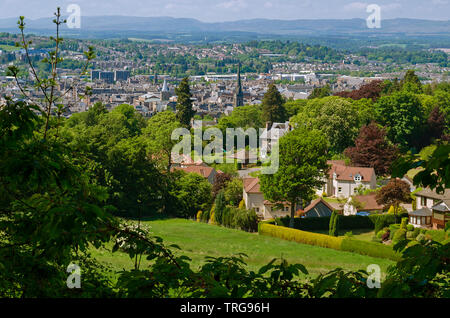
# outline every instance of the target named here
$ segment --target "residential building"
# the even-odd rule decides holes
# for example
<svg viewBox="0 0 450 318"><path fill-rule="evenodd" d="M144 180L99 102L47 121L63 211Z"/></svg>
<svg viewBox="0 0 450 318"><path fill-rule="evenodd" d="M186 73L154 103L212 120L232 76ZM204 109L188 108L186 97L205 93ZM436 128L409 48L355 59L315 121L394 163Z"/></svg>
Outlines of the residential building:
<svg viewBox="0 0 450 318"><path fill-rule="evenodd" d="M376 193L372 193L368 195L358 195L350 197L344 206L343 214L346 216L352 215L356 215L357 213L362 211L366 212L381 211L383 210L383 206L377 203L376 198Z"/></svg>
<svg viewBox="0 0 450 318"><path fill-rule="evenodd" d="M310 203L304 210L298 210L296 213L297 216L308 218L313 217L330 217L332 214L333 210L334 210L332 206L321 198L318 198Z"/></svg>
<svg viewBox="0 0 450 318"><path fill-rule="evenodd" d="M209 183L213 184L216 176L218 172L213 168L208 166L200 165L188 165L190 166L182 167L175 167L174 169L178 170L182 170L186 172L187 173L194 173L198 174L207 179Z"/></svg>
<svg viewBox="0 0 450 318"><path fill-rule="evenodd" d="M260 219L268 219L290 215L290 204L284 203L282 209L277 209L274 204L269 201L264 199L264 196L260 189L259 180L258 178L243 178L243 199L245 203L246 209L254 209Z"/></svg>
<svg viewBox="0 0 450 318"><path fill-rule="evenodd" d="M434 190L427 188L416 193L416 210L409 213L409 223L417 227L431 227L434 229L444 229L447 222L450 222L450 189L445 189L444 194L439 194Z"/></svg>
<svg viewBox="0 0 450 318"><path fill-rule="evenodd" d="M336 160L329 160L328 163L331 167L326 178L324 186L316 191L317 195L322 195L324 193L328 196L347 198L358 193L358 189L369 189L373 190L376 189L376 175L373 168L361 167L346 166L344 161Z"/></svg>

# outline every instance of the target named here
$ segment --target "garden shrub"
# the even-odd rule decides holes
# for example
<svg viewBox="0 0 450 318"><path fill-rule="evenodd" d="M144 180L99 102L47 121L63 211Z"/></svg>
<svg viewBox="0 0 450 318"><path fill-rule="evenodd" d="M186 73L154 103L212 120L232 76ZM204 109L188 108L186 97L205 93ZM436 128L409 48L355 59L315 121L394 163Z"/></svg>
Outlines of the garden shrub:
<svg viewBox="0 0 450 318"><path fill-rule="evenodd" d="M353 235L352 231L348 231L350 232L346 232L345 235L347 237L353 237Z"/></svg>
<svg viewBox="0 0 450 318"><path fill-rule="evenodd" d="M400 229L404 229L406 232L408 223L408 218L402 218L401 221Z"/></svg>
<svg viewBox="0 0 450 318"><path fill-rule="evenodd" d="M254 210L238 209L234 208L229 212L231 212L233 220L234 220L233 227L236 228L249 232L256 232L258 229L258 218L256 213Z"/></svg>
<svg viewBox="0 0 450 318"><path fill-rule="evenodd" d="M388 229L382 236L381 238L382 242L387 241L390 237L390 230Z"/></svg>
<svg viewBox="0 0 450 318"><path fill-rule="evenodd" d="M417 234L416 241L419 242L424 242L426 239L425 234L421 233L418 235Z"/></svg>
<svg viewBox="0 0 450 318"><path fill-rule="evenodd" d="M198 211L196 218L197 222L201 222L202 218L202 211L200 211L202 210Z"/></svg>
<svg viewBox="0 0 450 318"><path fill-rule="evenodd" d="M399 242L403 240L406 240L406 230L404 229L398 229L393 236L393 240L392 238L394 244Z"/></svg>
<svg viewBox="0 0 450 318"><path fill-rule="evenodd" d="M376 235L376 237L381 239L382 237L386 232L386 231L387 230L383 229L379 231L378 232Z"/></svg>
<svg viewBox="0 0 450 318"><path fill-rule="evenodd" d="M378 215L372 215L368 217L372 220L375 226L375 232L377 232L383 228L391 225L396 223L396 218L394 214L382 214ZM406 217L409 215L406 213L403 213L399 214L399 217Z"/></svg>
<svg viewBox="0 0 450 318"><path fill-rule="evenodd" d="M204 211L203 213L202 211L201 220L203 222L208 223L210 218L210 211ZM213 206L211 210L213 211L214 207Z"/></svg>
<svg viewBox="0 0 450 318"><path fill-rule="evenodd" d="M246 208L244 199L242 199L239 204L239 209L245 209Z"/></svg>
<svg viewBox="0 0 450 318"><path fill-rule="evenodd" d="M409 231L414 231L415 229L415 228L412 224L408 224L406 228L408 232Z"/></svg>
<svg viewBox="0 0 450 318"><path fill-rule="evenodd" d="M414 233L413 231L407 231L406 234L406 239L410 239L410 240L415 238Z"/></svg>

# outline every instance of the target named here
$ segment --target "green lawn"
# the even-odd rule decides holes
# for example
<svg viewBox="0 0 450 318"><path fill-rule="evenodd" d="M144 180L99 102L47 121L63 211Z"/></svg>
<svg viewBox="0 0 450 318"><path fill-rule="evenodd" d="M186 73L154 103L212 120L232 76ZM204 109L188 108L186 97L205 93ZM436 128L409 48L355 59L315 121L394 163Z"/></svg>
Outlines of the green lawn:
<svg viewBox="0 0 450 318"><path fill-rule="evenodd" d="M375 258L356 254L286 241L280 239L226 228L182 219L170 219L166 220L148 221L144 222L151 227L151 231L154 235L162 237L166 244L177 244L183 250L179 252L193 259L191 265L194 269L203 264L205 256L229 256L239 253L244 253L249 256L246 260L250 270L256 270L273 259L283 257L291 263L299 263L304 264L312 275L326 272L339 267L348 270L366 269L369 264L378 264L384 272L393 262L386 259ZM92 254L102 263L110 263L115 270L132 269L134 262L125 254L120 252L110 253L112 243L105 248L92 250Z"/></svg>

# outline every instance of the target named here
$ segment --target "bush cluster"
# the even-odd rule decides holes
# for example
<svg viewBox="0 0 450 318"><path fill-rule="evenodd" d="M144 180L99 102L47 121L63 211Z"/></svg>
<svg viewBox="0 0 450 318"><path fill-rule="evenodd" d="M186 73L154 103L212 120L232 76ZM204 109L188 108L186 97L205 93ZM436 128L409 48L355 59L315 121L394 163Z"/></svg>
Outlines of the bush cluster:
<svg viewBox="0 0 450 318"><path fill-rule="evenodd" d="M258 218L254 210L248 210L231 206L221 207L221 212L218 213L216 206L214 204L210 211L206 211L198 214L197 216L197 220L201 220L202 222L225 226L225 227L243 230L249 232L256 232L258 229Z"/></svg>
<svg viewBox="0 0 450 318"><path fill-rule="evenodd" d="M229 228L239 229L244 231L251 232L256 232L258 229L258 218L254 210L247 210L229 206L225 208L225 209L220 220L216 220L219 224Z"/></svg>

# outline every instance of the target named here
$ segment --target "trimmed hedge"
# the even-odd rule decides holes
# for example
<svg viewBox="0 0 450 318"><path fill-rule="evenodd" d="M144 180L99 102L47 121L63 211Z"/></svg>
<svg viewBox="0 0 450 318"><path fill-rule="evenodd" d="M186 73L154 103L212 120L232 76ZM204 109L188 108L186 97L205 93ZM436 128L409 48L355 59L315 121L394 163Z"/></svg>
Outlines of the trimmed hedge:
<svg viewBox="0 0 450 318"><path fill-rule="evenodd" d="M340 230L366 229L375 229L376 233L380 230L396 222L395 215L391 214L375 214L367 217L365 216L354 215L348 216L339 215L338 220ZM331 217L312 217L310 218L294 218L294 228L299 230L308 231L315 231L319 230L328 231ZM275 219L276 224L282 226L289 227L290 216ZM403 213L399 218L405 216Z"/></svg>
<svg viewBox="0 0 450 318"><path fill-rule="evenodd" d="M285 240L292 241L305 244L313 245L328 248L332 248L338 250L341 248L342 238L332 237L327 235L314 233L279 226L263 223L259 227L259 234L263 235L267 235L280 238Z"/></svg>
<svg viewBox="0 0 450 318"><path fill-rule="evenodd" d="M392 260L397 261L401 259L401 254L396 252L389 246L379 243L369 242L348 238L344 238L342 242L341 249L342 251L346 251L360 254L374 257L391 259Z"/></svg>
<svg viewBox="0 0 450 318"><path fill-rule="evenodd" d="M263 222L258 223L258 231L260 235L266 235L275 237L290 241L317 246L361 254L374 257L391 259L395 261L401 259L401 254L397 253L389 246L377 243L362 241L350 238L335 237L327 235L293 229L281 226L273 225L274 220Z"/></svg>
<svg viewBox="0 0 450 318"><path fill-rule="evenodd" d="M328 230L330 221L330 217L313 217L309 218L294 218L294 229L306 231L324 230ZM275 220L276 224L282 226L289 227L290 220L289 216L281 218L276 218Z"/></svg>

